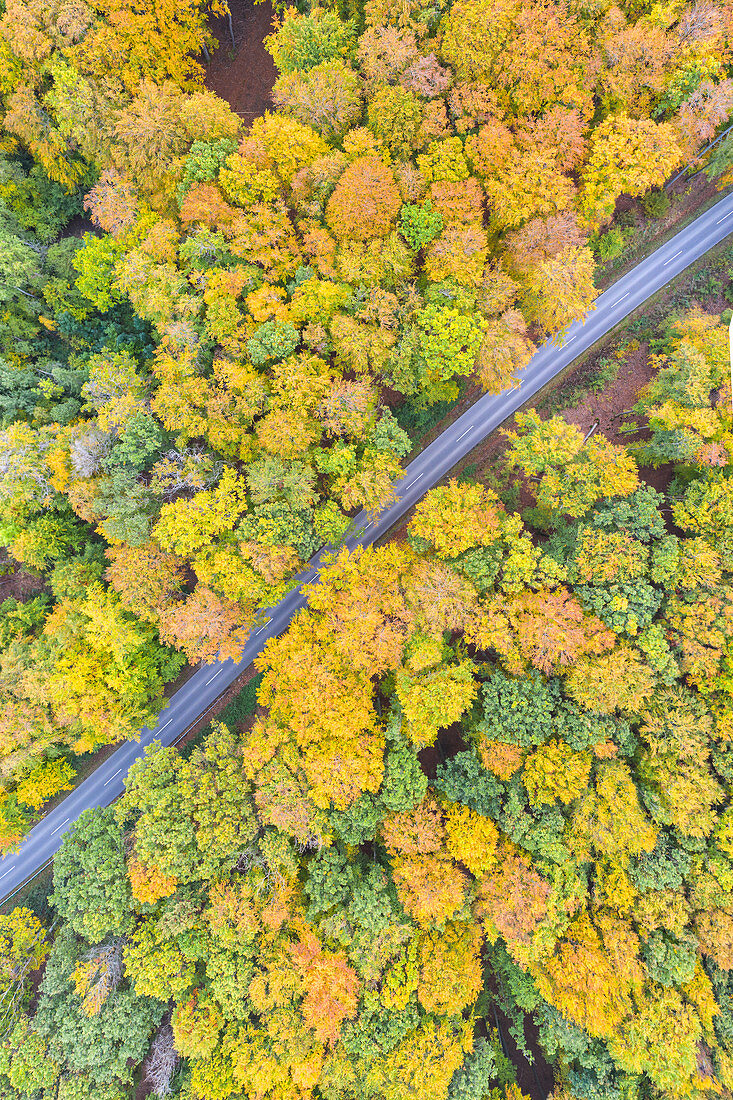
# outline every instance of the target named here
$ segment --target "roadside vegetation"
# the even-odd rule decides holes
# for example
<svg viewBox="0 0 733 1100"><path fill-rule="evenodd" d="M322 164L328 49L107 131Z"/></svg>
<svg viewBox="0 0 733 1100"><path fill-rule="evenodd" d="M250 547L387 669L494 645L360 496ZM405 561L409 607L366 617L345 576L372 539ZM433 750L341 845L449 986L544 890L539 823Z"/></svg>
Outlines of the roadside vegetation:
<svg viewBox="0 0 733 1100"><path fill-rule="evenodd" d="M619 1097L703 1100L731 1089L732 850L729 841L731 694L732 415L726 328L717 316L691 309L659 331L655 371L634 409L645 438L625 447L582 432L562 418L520 413L503 459L531 506L508 511L491 489L465 478L433 490L417 506L406 541L335 558L286 634L267 644L254 718L254 685L188 751L155 748L130 773L125 794L112 808L84 813L55 859L52 909L43 922L23 906L2 919L7 999L16 1006L0 1056L6 1094L19 1100L76 1096L121 1100L139 1087L205 1100L232 1097L405 1098L521 1098L489 1020L492 1002L508 1017L521 1050L526 1014L538 1029L538 1048L556 1068L555 1100ZM639 479L639 467L673 471L666 496ZM44 969L39 987L11 969L16 954Z"/></svg>
<svg viewBox="0 0 733 1100"><path fill-rule="evenodd" d="M704 0L670 7L538 0L457 0L439 6L388 0L284 10L266 45L277 67L272 109L248 125L204 85L199 55L215 47L207 22L226 10L198 3L54 5L6 0L0 20L0 545L0 850L14 847L50 800L69 790L92 753L155 721L166 687L190 664L239 654L259 609L280 599L303 562L324 543L334 551L308 607L258 661L258 678L183 749L157 749L133 767L118 803L81 816L56 857L51 897L31 887L0 921L0 1094L3 1100L140 1100L145 1095L221 1100L524 1100L494 1028L496 1007L519 1045L555 1067L554 1100L704 1100L733 1092L733 843L731 839L733 446L727 333L714 302L707 313L695 298L634 332L560 404L519 414L491 471L480 461L421 500L403 538L353 556L338 548L355 512L389 504L402 461L463 393L503 390L543 338L586 312L602 273L631 242L622 220L637 198L650 217L667 215L663 182L724 127L733 108L730 8ZM574 404L622 384L632 412L613 439L574 424ZM721 187L732 181L733 144L720 143L706 169ZM636 354L646 375L638 393L619 373Z"/></svg>
<svg viewBox="0 0 733 1100"><path fill-rule="evenodd" d="M0 535L18 590L40 581L30 600L10 592L0 611L3 770L0 844L15 845L44 802L74 783L75 757L128 736L158 713L164 687L185 664L238 653L259 608L280 599L302 562L323 543L339 544L355 510L388 504L403 456L469 383L500 391L532 353L536 340L580 315L594 298L594 258L620 195L639 196L656 211L655 189L716 132L732 106L727 9L698 3L666 11L464 1L443 8L372 0L346 14L328 6L286 11L267 44L279 74L272 92L274 109L246 127L225 102L204 88L196 53L211 43L205 4L157 5L156 13L115 3L74 12L10 0L0 21L4 134L0 170L2 296ZM83 234L83 211L96 228Z"/></svg>

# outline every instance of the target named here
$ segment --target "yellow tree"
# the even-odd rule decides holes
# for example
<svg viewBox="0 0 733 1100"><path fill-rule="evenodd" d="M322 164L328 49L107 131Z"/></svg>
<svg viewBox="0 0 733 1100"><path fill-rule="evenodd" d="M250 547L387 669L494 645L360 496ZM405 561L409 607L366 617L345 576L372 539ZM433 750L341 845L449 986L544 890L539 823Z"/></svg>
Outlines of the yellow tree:
<svg viewBox="0 0 733 1100"><path fill-rule="evenodd" d="M447 486L438 486L419 501L409 528L410 536L428 544L440 558L451 558L473 547L490 545L500 537L508 521L505 511L494 492L479 484L462 484L451 478Z"/></svg>
<svg viewBox="0 0 733 1100"><path fill-rule="evenodd" d="M406 719L406 733L417 749L421 749L434 742L439 730L456 722L472 703L477 694L478 686L473 674L473 662L465 661L453 666L448 666L414 675L405 670L398 671L396 678L396 693Z"/></svg>
<svg viewBox="0 0 733 1100"><path fill-rule="evenodd" d="M673 125L666 123L656 123L648 119L635 119L620 115L613 115L605 119L592 133L588 161L582 173L582 208L590 221L597 223L606 221L613 213L616 200L621 194L641 195L652 187L661 185L681 162L682 156Z"/></svg>
<svg viewBox="0 0 733 1100"><path fill-rule="evenodd" d="M639 943L630 926L608 920L603 937L587 915L583 913L572 922L564 936L558 941L551 956L531 966L531 971L541 995L564 1016L585 1029L593 1036L609 1039L616 1034L622 1023L633 1012L635 995L639 996L643 983L643 970L638 955Z"/></svg>

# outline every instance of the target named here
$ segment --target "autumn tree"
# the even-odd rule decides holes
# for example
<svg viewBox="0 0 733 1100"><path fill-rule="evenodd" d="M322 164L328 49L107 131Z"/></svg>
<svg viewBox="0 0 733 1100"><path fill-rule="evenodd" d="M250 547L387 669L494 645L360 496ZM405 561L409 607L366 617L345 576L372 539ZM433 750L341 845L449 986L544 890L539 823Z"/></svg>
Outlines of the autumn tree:
<svg viewBox="0 0 733 1100"><path fill-rule="evenodd" d="M654 186L661 185L667 177L681 162L682 156L673 127L667 123L656 124L650 120L629 118L619 115L609 117L594 130L591 138L589 158L583 174L582 202L584 211L590 220L604 222L611 216L616 200L621 194L640 195Z"/></svg>

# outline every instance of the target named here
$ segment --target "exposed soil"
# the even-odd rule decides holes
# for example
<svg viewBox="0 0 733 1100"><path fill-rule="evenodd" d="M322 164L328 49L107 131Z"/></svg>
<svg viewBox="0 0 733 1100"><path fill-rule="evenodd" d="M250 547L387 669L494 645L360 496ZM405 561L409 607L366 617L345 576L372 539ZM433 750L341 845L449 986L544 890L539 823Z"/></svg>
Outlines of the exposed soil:
<svg viewBox="0 0 733 1100"><path fill-rule="evenodd" d="M265 37L272 31L273 9L269 2L253 4L251 0L229 0L235 46L233 51L226 18L212 19L212 29L220 44L207 68L206 87L220 96L248 123L272 107L271 90L277 76L273 60L263 45Z"/></svg>
<svg viewBox="0 0 733 1100"><path fill-rule="evenodd" d="M85 233L90 233L96 236L102 236L102 230L94 226L87 216L83 214L79 214L72 218L65 227L61 236L62 239L73 237L82 238Z"/></svg>
<svg viewBox="0 0 733 1100"><path fill-rule="evenodd" d="M13 571L0 575L0 604L9 598L14 598L21 602L25 602L48 590L44 578L28 572L14 562L11 562L4 549L0 555L0 567L5 569L13 568Z"/></svg>

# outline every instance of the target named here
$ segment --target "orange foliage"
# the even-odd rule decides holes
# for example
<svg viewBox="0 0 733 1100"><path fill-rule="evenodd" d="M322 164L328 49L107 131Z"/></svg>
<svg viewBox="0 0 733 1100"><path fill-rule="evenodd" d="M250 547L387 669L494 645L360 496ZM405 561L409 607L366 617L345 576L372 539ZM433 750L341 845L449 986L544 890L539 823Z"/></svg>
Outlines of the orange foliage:
<svg viewBox="0 0 733 1100"><path fill-rule="evenodd" d="M344 952L325 951L316 937L309 929L300 934L299 942L290 946L290 953L302 979L305 996L300 1007L306 1025L312 1029L319 1040L332 1045L337 1041L344 1020L353 1018L356 1014L359 986L359 980L354 970L349 966Z"/></svg>
<svg viewBox="0 0 733 1100"><path fill-rule="evenodd" d="M421 926L439 925L454 914L463 905L469 886L469 880L453 861L434 854L396 857L392 863L393 875L399 898L405 909Z"/></svg>
<svg viewBox="0 0 733 1100"><path fill-rule="evenodd" d="M153 904L163 898L171 896L177 890L178 882L176 876L167 876L154 867L143 863L133 856L128 862L128 875L130 882L133 896L143 904Z"/></svg>
<svg viewBox="0 0 733 1100"><path fill-rule="evenodd" d="M374 237L386 237L394 226L401 201L394 177L390 169L374 156L356 158L345 170L328 202L326 209L326 220L331 230L338 239L368 240Z"/></svg>

